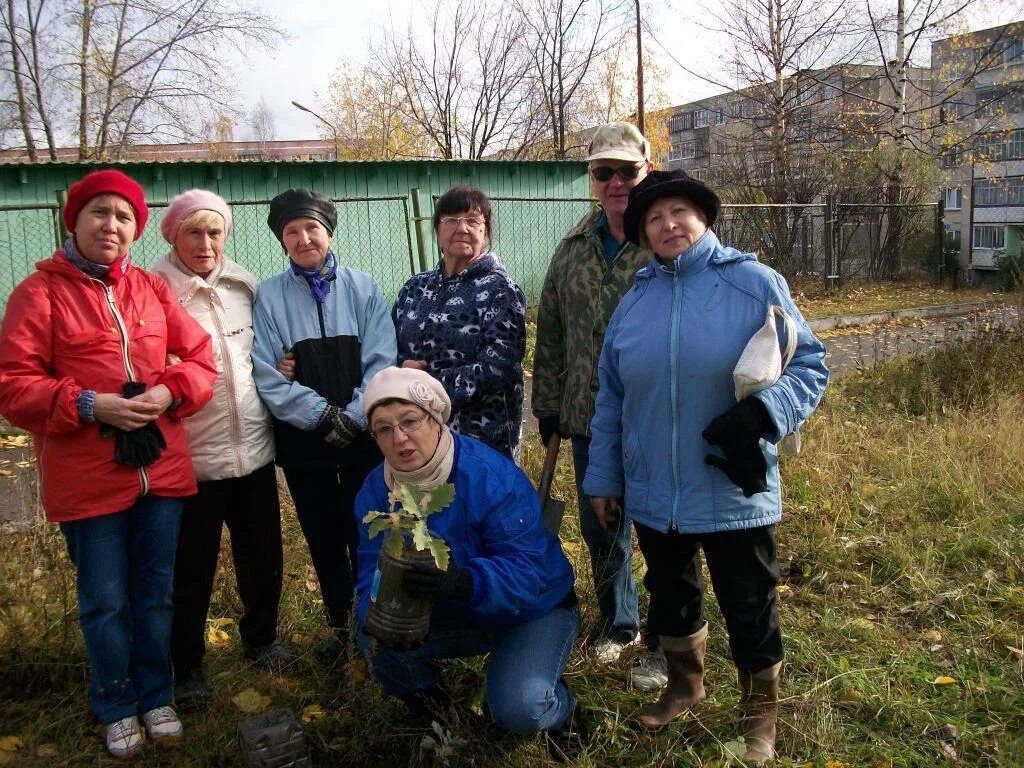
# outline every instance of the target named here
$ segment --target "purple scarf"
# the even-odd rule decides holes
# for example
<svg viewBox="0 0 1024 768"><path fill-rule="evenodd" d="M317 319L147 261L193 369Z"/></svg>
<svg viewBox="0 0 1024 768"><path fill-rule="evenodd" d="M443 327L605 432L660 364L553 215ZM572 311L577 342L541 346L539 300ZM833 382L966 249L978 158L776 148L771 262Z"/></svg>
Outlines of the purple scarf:
<svg viewBox="0 0 1024 768"><path fill-rule="evenodd" d="M291 269L294 274L305 279L309 287L312 296L318 303L322 304L330 292L331 284L336 278L336 261L333 252L329 249L324 264L320 269L312 270L305 270L290 259Z"/></svg>
<svg viewBox="0 0 1024 768"><path fill-rule="evenodd" d="M88 260L78 251L73 235L66 239L63 250L64 254L70 263L88 276L100 279L108 278L115 283L123 276L131 264L129 253L109 266L96 263Z"/></svg>

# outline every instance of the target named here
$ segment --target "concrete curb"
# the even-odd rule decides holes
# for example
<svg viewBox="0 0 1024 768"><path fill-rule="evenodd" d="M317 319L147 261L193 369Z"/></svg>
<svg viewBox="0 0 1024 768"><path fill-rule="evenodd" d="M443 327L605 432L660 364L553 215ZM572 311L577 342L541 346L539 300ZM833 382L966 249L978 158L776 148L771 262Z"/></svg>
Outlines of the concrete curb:
<svg viewBox="0 0 1024 768"><path fill-rule="evenodd" d="M983 301L975 301L956 304L942 305L894 310L873 313L829 316L807 320L809 325L813 331L818 332L869 325L899 319L936 318L970 314L974 312L1001 306L1001 302Z"/></svg>

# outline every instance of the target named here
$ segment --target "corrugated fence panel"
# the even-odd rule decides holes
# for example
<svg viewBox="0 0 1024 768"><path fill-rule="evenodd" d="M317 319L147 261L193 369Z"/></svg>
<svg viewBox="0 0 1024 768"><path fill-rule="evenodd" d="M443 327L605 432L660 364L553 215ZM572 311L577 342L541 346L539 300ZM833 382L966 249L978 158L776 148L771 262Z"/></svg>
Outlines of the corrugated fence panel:
<svg viewBox="0 0 1024 768"><path fill-rule="evenodd" d="M262 280L285 269L288 259L266 223L269 199L289 187L302 186L326 193L337 201L339 217L332 247L341 264L372 273L390 299L419 267L410 190L419 188L425 217L431 216L434 199L455 184L477 185L493 199L495 225L493 247L534 304L540 290L548 262L558 241L589 210L589 186L583 162L410 161L369 163L138 163L115 165L142 183L150 206L150 222L132 252L135 263L148 269L169 250L159 230L168 199L195 186L215 191L231 203L234 222L225 253ZM0 261L6 269L0 280L0 303L33 268L35 262L52 254L55 243L54 219L58 193L97 166L81 164L0 165ZM435 265L440 256L429 220L423 228L428 267Z"/></svg>

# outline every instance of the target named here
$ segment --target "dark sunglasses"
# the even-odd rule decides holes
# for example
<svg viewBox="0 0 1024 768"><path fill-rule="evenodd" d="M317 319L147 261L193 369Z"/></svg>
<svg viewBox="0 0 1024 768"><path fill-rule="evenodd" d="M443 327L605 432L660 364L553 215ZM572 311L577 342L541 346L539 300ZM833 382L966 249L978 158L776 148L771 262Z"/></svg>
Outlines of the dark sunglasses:
<svg viewBox="0 0 1024 768"><path fill-rule="evenodd" d="M623 181L631 181L637 178L640 171L640 165L625 165L615 168L604 166L591 167L590 171L594 179L599 182L606 182L611 180L613 176L617 174Z"/></svg>

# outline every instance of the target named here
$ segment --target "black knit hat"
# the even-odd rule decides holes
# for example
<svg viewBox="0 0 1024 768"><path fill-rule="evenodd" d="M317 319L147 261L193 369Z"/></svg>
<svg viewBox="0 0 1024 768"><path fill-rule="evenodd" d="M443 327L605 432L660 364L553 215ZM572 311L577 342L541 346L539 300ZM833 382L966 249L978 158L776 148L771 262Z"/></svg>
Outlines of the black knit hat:
<svg viewBox="0 0 1024 768"><path fill-rule="evenodd" d="M663 171L654 170L647 174L643 180L630 190L627 208L624 215L624 233L627 240L635 244L640 245L639 237L645 213L654 202L665 197L682 197L690 201L704 212L709 228L713 227L719 215L721 203L717 195L704 183L692 177L683 170Z"/></svg>
<svg viewBox="0 0 1024 768"><path fill-rule="evenodd" d="M296 218L305 217L318 220L332 235L337 223L337 211L335 206L325 195L303 188L294 188L281 193L271 200L267 222L277 238L283 243L282 233L285 226Z"/></svg>

